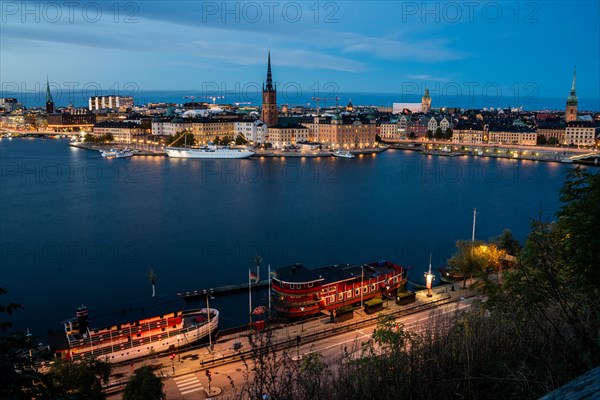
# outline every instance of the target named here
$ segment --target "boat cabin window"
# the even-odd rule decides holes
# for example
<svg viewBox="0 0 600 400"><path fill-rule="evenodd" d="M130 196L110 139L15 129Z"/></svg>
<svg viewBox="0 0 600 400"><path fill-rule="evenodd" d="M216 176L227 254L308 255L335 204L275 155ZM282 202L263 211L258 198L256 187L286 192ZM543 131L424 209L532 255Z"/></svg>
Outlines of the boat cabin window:
<svg viewBox="0 0 600 400"><path fill-rule="evenodd" d="M346 298L348 299L352 297L352 293L350 290L346 292Z"/></svg>
<svg viewBox="0 0 600 400"><path fill-rule="evenodd" d="M375 291L375 289L376 285L374 284L371 285L371 290L374 291Z"/></svg>
<svg viewBox="0 0 600 400"><path fill-rule="evenodd" d="M368 292L368 286L366 286L363 288L363 292L366 293Z"/></svg>
<svg viewBox="0 0 600 400"><path fill-rule="evenodd" d="M331 296L330 297L330 303L334 303L335 301L335 296L333 295Z"/></svg>
<svg viewBox="0 0 600 400"><path fill-rule="evenodd" d="M358 289L355 289L355 296L358 296L360 293L360 289L356 288Z"/></svg>
<svg viewBox="0 0 600 400"><path fill-rule="evenodd" d="M342 301L343 299L343 293L340 293L338 296L338 301Z"/></svg>
<svg viewBox="0 0 600 400"><path fill-rule="evenodd" d="M313 287L313 283L311 281L309 284L308 282L308 287Z"/></svg>

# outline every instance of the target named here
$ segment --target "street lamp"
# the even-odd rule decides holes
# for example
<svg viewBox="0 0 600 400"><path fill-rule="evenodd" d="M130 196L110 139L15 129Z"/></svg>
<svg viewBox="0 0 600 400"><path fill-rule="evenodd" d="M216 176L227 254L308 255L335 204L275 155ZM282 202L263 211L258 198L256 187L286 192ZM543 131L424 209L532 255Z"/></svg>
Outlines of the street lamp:
<svg viewBox="0 0 600 400"><path fill-rule="evenodd" d="M179 344L181 336L182 335L178 335L177 337L177 341L178 357L178 362L181 362L181 358Z"/></svg>
<svg viewBox="0 0 600 400"><path fill-rule="evenodd" d="M209 297L214 300L214 297L210 294L212 293L212 289L208 291L204 289L204 293L206 297L206 305L207 311L208 327L209 347L209 353L212 353L213 348L212 341L211 333L210 320L210 316Z"/></svg>
<svg viewBox="0 0 600 400"><path fill-rule="evenodd" d="M426 287L428 290L427 297L432 297L432 283L435 278L431 271L431 254L430 252L429 270L425 274L426 283Z"/></svg>

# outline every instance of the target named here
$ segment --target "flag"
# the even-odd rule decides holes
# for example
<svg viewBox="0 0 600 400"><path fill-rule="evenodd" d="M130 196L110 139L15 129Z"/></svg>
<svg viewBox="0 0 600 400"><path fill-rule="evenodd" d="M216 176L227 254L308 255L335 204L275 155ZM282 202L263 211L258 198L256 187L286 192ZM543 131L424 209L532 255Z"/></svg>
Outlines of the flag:
<svg viewBox="0 0 600 400"><path fill-rule="evenodd" d="M254 283L258 283L259 279L259 278L258 274L251 271L249 273L250 281L251 279Z"/></svg>

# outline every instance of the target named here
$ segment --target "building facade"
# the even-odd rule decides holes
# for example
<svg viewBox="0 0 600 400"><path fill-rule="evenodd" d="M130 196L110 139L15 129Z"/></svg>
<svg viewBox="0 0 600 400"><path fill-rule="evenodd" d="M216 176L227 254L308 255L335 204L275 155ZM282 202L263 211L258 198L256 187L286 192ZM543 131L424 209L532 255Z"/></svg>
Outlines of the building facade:
<svg viewBox="0 0 600 400"><path fill-rule="evenodd" d="M337 114L330 118L317 118L311 123L307 124L310 131L310 140L319 142L330 148L359 149L373 147L376 145L377 124L376 126L376 120L358 116L344 116Z"/></svg>
<svg viewBox="0 0 600 400"><path fill-rule="evenodd" d="M499 130L489 130L489 143L507 144L528 145L537 145L537 133L532 131L521 131Z"/></svg>
<svg viewBox="0 0 600 400"><path fill-rule="evenodd" d="M126 144L130 144L142 136L143 133L140 125L132 122L102 122L96 124L93 129L93 134L99 136L108 134L112 134L114 142Z"/></svg>
<svg viewBox="0 0 600 400"><path fill-rule="evenodd" d="M134 106L134 102L133 97L129 96L94 96L89 98L88 105L90 111L99 110L123 110L132 109Z"/></svg>
<svg viewBox="0 0 600 400"><path fill-rule="evenodd" d="M275 126L266 128L266 142L270 143L275 148L282 148L292 146L299 142L305 142L309 140L309 129L303 125L295 124L291 124L286 126Z"/></svg>
<svg viewBox="0 0 600 400"><path fill-rule="evenodd" d="M594 146L596 137L597 131L592 122L577 121L567 123L565 131L564 145L586 146Z"/></svg>

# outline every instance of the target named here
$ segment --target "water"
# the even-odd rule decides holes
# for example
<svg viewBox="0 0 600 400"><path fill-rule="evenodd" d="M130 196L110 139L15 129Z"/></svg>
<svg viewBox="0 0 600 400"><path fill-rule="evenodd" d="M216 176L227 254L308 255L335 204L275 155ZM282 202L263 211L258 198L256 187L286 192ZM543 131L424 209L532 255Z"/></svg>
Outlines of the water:
<svg viewBox="0 0 600 400"><path fill-rule="evenodd" d="M331 158L315 159L184 160L155 157L103 160L98 153L68 147L65 140L22 139L0 140L1 169L0 174L1 247L0 286L10 291L0 302L16 301L26 307L12 318L16 326L44 337L48 328L58 329L60 321L72 316L81 303L91 307L116 304L152 295L147 273L150 267L158 274L157 293L169 293L246 282L255 254L260 253L264 260L260 278L266 278L266 267L301 262L312 268L338 263L361 263L387 259L412 268L408 277L420 282L432 251L434 266L443 265L454 250L454 240L471 238L473 207L477 207L477 239L496 237L505 228L510 228L518 239L525 240L532 218L552 218L558 207L558 193L569 165L484 158L423 156L416 152L390 150L377 155L360 156L353 160ZM247 294L217 298L210 304L222 310L222 327L230 327L248 322Z"/></svg>
<svg viewBox="0 0 600 400"><path fill-rule="evenodd" d="M192 101L183 97L191 94L199 96L224 96L218 102L230 104L237 102L247 102L260 107L263 95L258 91L259 86L252 85L252 89L241 92L222 90L215 91L197 90L141 90L135 89L118 91L108 89L92 92L67 90L59 85L51 85L54 100L57 106L66 106L70 103L77 107L87 107L90 95L112 95L133 96L136 105L152 102L162 102L179 104ZM433 107L459 107L465 109L481 109L485 107L522 107L526 110L565 110L565 96L556 97L522 94L517 96L509 87L504 89L499 96L484 96L464 90L456 91L453 83L451 89L444 86L430 87ZM316 107L313 97L331 98L339 97L339 105L345 106L351 98L354 105L392 106L394 102L399 103L409 102L420 103L424 88L414 88L412 93L392 92L388 93L338 92L337 88L312 88L297 89L293 86L294 90L279 90L278 95L278 104L284 104ZM5 91L0 97L15 97L27 107L45 107L46 92L15 92ZM579 111L600 109L600 98L579 98ZM324 103L320 103L320 107L333 107L336 101L329 100ZM197 101L211 101L211 99L198 97Z"/></svg>

